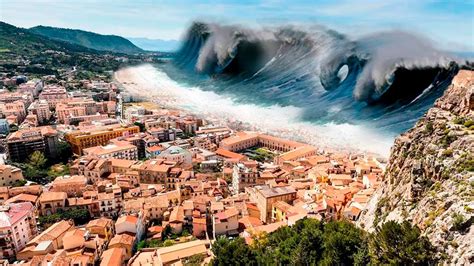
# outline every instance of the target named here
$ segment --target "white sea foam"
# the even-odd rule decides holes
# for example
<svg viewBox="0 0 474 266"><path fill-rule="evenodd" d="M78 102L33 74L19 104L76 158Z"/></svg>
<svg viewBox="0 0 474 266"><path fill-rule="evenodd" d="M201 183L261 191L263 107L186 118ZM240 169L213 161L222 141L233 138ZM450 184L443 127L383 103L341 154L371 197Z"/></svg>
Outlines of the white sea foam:
<svg viewBox="0 0 474 266"><path fill-rule="evenodd" d="M393 136L383 136L368 128L358 125L329 123L321 125L301 121L303 110L294 106L286 106L274 105L265 107L252 104L246 104L238 103L230 97L220 95L210 91L205 91L197 87L187 86L174 81L165 73L158 68L148 64L119 70L115 76L130 92L139 94L143 97L149 97L154 101L166 107L182 109L201 116L216 123L226 124L240 122L246 129L260 131L287 138L306 142L322 148L328 148L342 150L364 151L387 156L393 141Z"/></svg>

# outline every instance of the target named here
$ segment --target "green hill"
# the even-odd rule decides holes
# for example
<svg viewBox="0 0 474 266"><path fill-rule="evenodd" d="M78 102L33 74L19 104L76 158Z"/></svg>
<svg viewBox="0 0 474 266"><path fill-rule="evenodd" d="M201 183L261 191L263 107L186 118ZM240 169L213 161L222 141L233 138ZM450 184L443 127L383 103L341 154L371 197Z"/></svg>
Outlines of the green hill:
<svg viewBox="0 0 474 266"><path fill-rule="evenodd" d="M53 40L43 36L32 33L25 29L19 28L9 24L0 21L0 48L1 54L7 53L21 55L27 55L29 56L42 53L48 50L58 51L68 53L89 53L94 54L100 52L82 46L65 42Z"/></svg>
<svg viewBox="0 0 474 266"><path fill-rule="evenodd" d="M104 35L80 30L59 28L44 26L38 26L28 29L34 33L45 36L51 39L58 40L78 45L97 50L131 54L132 53L139 53L144 51L128 40L122 37L113 35Z"/></svg>
<svg viewBox="0 0 474 266"><path fill-rule="evenodd" d="M67 42L51 39L41 35L36 34L26 29L16 27L0 21L0 70L6 72L27 74L50 75L57 74L73 67L77 68L77 73L81 72L87 74L94 73L103 75L122 66L125 62L115 59L124 54L96 50L75 44ZM127 55L128 60L126 64L140 63L142 60L139 56L131 55Z"/></svg>

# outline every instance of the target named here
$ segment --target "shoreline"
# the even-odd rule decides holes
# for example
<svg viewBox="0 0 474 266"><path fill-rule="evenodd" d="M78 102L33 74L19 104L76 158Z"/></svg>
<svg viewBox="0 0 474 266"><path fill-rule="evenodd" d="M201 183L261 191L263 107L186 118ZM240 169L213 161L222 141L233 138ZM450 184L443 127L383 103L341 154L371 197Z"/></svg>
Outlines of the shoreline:
<svg viewBox="0 0 474 266"><path fill-rule="evenodd" d="M244 121L232 115L234 114L219 110L212 112L212 107L207 108L207 104L211 105L211 103L202 103L198 101L200 99L191 99L190 103L184 102L183 97L173 90L176 85L157 82L153 83L145 79L151 78L146 71L155 66L148 64L143 64L143 65L128 67L120 69L114 72L114 81L120 84L122 89L131 95L146 101L152 102L165 109L177 111L182 113L196 116L217 126L225 126L235 131L257 131L292 140L303 142L328 152L334 153L357 154L365 154L388 159L389 150L383 154L383 153L362 149L364 143L351 143L349 139L340 136L342 142L338 142L339 136L334 136L330 132L322 132L329 126L323 126L311 128L299 122L297 127L288 129L284 128L280 125L277 130L273 124L268 127L258 121ZM200 107L201 111L197 110L190 110L196 102L203 106ZM188 97L193 98L191 93L210 93L208 92L196 92L194 89L184 93L189 95ZM345 129L343 125L334 125L340 132ZM297 115L290 115L298 110L288 110L289 117ZM363 136L365 132L355 132ZM328 136L333 139L327 141ZM249 114L251 119L252 115L258 114Z"/></svg>

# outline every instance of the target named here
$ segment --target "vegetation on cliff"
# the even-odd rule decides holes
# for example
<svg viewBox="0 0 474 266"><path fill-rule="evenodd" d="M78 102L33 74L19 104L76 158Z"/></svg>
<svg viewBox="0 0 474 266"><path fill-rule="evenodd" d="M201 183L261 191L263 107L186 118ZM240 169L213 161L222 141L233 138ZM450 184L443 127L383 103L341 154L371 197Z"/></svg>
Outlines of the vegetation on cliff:
<svg viewBox="0 0 474 266"><path fill-rule="evenodd" d="M352 223L345 221L331 221L326 223L311 219L304 219L297 222L293 227L282 227L270 234L260 234L253 237L251 245L247 245L242 237L231 240L225 237L219 238L212 244L212 250L216 257L211 261L211 265L367 265L396 264L400 265L419 264L425 265L435 262L434 249L426 237L421 237L419 229L406 222L401 224L393 222L386 223L379 228L374 233L370 234L356 227Z"/></svg>
<svg viewBox="0 0 474 266"><path fill-rule="evenodd" d="M396 139L386 170L384 182L374 194L359 222L360 226L370 231L374 230L379 224L392 220L397 221L408 220L421 229L421 233L429 238L436 247L440 257L447 263L461 264L474 262L474 247L471 242L474 237L474 126L474 71L461 70L453 80L446 92L413 128Z"/></svg>

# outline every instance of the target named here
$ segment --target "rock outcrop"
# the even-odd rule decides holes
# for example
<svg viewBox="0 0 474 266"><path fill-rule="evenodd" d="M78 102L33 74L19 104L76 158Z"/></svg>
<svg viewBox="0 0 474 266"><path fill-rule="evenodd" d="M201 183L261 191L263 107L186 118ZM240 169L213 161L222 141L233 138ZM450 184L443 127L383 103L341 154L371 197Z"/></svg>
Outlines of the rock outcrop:
<svg viewBox="0 0 474 266"><path fill-rule="evenodd" d="M410 130L397 138L392 148L383 183L376 192L363 213L358 223L362 227L370 231L376 226L388 220L394 220L401 221L407 219L421 228L423 232L439 250L439 255L445 264L469 265L474 264L474 121L474 71L461 70L456 76L444 94L418 123Z"/></svg>

